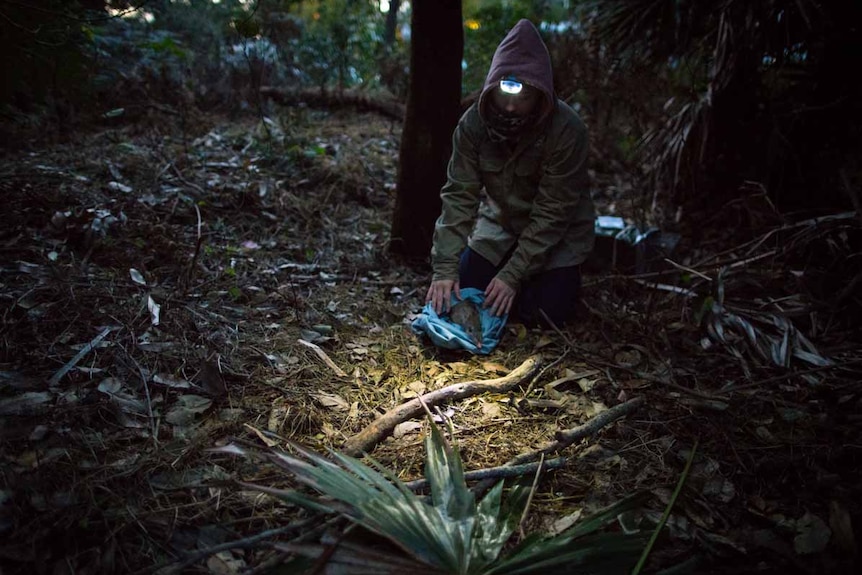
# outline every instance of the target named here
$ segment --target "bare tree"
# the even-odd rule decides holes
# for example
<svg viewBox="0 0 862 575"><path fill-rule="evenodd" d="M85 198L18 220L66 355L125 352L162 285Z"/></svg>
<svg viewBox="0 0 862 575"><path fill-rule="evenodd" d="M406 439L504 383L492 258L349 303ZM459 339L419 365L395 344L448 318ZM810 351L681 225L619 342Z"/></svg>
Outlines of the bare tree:
<svg viewBox="0 0 862 575"><path fill-rule="evenodd" d="M415 0L412 4L410 72L407 106L400 150L396 201L391 231L390 252L411 261L425 260L430 252L434 223L440 212L441 205L439 191L445 181L446 167L451 150L451 136L460 114L461 77L461 64L463 53L462 13L460 0Z"/></svg>

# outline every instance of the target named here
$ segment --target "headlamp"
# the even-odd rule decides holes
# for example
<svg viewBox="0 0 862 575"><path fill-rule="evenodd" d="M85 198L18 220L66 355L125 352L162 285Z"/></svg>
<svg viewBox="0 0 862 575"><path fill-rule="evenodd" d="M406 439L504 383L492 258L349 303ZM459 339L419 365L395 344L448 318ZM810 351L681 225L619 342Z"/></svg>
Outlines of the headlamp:
<svg viewBox="0 0 862 575"><path fill-rule="evenodd" d="M500 81L500 88L505 94L514 95L520 94L523 88L523 83L516 80L510 76L505 78Z"/></svg>

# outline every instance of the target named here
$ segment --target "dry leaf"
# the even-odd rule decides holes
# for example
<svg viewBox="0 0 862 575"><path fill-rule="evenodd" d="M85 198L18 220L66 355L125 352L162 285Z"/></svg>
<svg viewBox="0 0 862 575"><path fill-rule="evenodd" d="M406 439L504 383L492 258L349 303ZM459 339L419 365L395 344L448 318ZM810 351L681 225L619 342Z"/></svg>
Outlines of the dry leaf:
<svg viewBox="0 0 862 575"><path fill-rule="evenodd" d="M797 531L798 535L794 538L794 548L797 554L807 554L818 553L824 550L828 544L831 537L831 531L824 521L817 516L808 512L797 521Z"/></svg>
<svg viewBox="0 0 862 575"><path fill-rule="evenodd" d="M482 401L481 404L482 415L484 420L490 419L494 419L502 417L502 409L499 403L493 402Z"/></svg>
<svg viewBox="0 0 862 575"><path fill-rule="evenodd" d="M625 347L617 352L614 356L614 360L617 365L624 368L633 368L639 365L643 359L640 351L631 347Z"/></svg>
<svg viewBox="0 0 862 575"><path fill-rule="evenodd" d="M262 441L269 447L273 447L278 445L278 441L269 437L260 430L249 424L245 422L244 426L255 434Z"/></svg>
<svg viewBox="0 0 862 575"><path fill-rule="evenodd" d="M336 394L332 394L323 392L320 392L312 394L322 406L335 411L348 411L351 405L342 397Z"/></svg>
<svg viewBox="0 0 862 575"><path fill-rule="evenodd" d="M417 433L421 430L422 426L421 422L415 421L407 421L399 424L394 428L393 432L393 436L395 439L399 439L405 435L413 433Z"/></svg>
<svg viewBox="0 0 862 575"><path fill-rule="evenodd" d="M160 306L152 297L148 295L147 298L147 307L151 315L151 322L153 326L158 326L160 322Z"/></svg>
<svg viewBox="0 0 862 575"><path fill-rule="evenodd" d="M223 396L227 393L227 389L217 364L211 361L204 361L202 364L200 374L201 385L205 392L212 396L217 397Z"/></svg>
<svg viewBox="0 0 862 575"><path fill-rule="evenodd" d="M435 362L429 362L425 364L425 367L427 376L433 378L441 372L441 367L438 362L434 361Z"/></svg>
<svg viewBox="0 0 862 575"><path fill-rule="evenodd" d="M582 513L582 509L577 509L577 510L554 521L549 528L549 535L558 535L576 523L581 517Z"/></svg>
<svg viewBox="0 0 862 575"><path fill-rule="evenodd" d="M510 325L509 330L516 338L518 342L522 342L526 339L527 335L527 331L526 327L522 324Z"/></svg>
<svg viewBox="0 0 862 575"><path fill-rule="evenodd" d="M471 368L470 364L463 362L454 362L447 364L447 367L455 373L458 374L464 374L469 372Z"/></svg>
<svg viewBox="0 0 862 575"><path fill-rule="evenodd" d="M323 422L321 430L327 438L331 439L339 435L338 431L328 422Z"/></svg>
<svg viewBox="0 0 862 575"><path fill-rule="evenodd" d="M267 425L268 431L278 433L284 422L287 418L290 412L290 406L285 404L283 398L277 398L274 402L268 418Z"/></svg>
<svg viewBox="0 0 862 575"><path fill-rule="evenodd" d="M172 349L177 345L173 342L143 342L138 344L138 348L144 351L148 352L161 353Z"/></svg>
<svg viewBox="0 0 862 575"><path fill-rule="evenodd" d="M142 274L138 270L134 268L130 268L129 273L130 271L130 276L133 282L139 285L146 286L147 283Z"/></svg>
<svg viewBox="0 0 862 575"><path fill-rule="evenodd" d="M577 384L583 392L588 392L592 390L600 379L589 379L584 377L577 380Z"/></svg>
<svg viewBox="0 0 862 575"><path fill-rule="evenodd" d="M165 420L174 425L182 426L193 422L196 415L204 412L211 406L212 402L210 399L201 396L193 395L184 395L179 397L176 404L169 410L165 416Z"/></svg>
<svg viewBox="0 0 862 575"><path fill-rule="evenodd" d="M53 398L52 394L45 392L26 392L20 395L0 400L0 415L6 415L21 414L37 410L38 407L48 402Z"/></svg>
<svg viewBox="0 0 862 575"><path fill-rule="evenodd" d="M489 373L506 374L510 371L506 367L494 362L483 362L481 365L482 369Z"/></svg>
<svg viewBox="0 0 862 575"><path fill-rule="evenodd" d="M183 379L176 378L168 374L155 374L153 377L153 382L168 387L178 389L190 389L192 386L191 382Z"/></svg>
<svg viewBox="0 0 862 575"><path fill-rule="evenodd" d="M722 477L713 477L706 482L703 488L703 494L708 497L713 498L723 503L728 503L734 498L736 493L734 485L729 481Z"/></svg>
<svg viewBox="0 0 862 575"><path fill-rule="evenodd" d="M410 383L407 386L409 389L418 395L424 394L427 388L424 382L416 380Z"/></svg>
<svg viewBox="0 0 862 575"><path fill-rule="evenodd" d="M206 562L209 572L214 575L235 575L245 570L246 564L242 558L235 558L230 551L223 551L209 557Z"/></svg>

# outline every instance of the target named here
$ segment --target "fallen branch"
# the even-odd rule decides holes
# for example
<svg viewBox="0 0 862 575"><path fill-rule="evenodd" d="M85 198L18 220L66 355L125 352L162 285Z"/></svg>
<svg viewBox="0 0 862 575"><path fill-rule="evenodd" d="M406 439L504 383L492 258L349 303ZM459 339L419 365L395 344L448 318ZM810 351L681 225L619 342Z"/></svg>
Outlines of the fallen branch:
<svg viewBox="0 0 862 575"><path fill-rule="evenodd" d="M261 96L268 97L283 105L293 105L302 103L310 106L325 107L336 107L351 106L361 111L374 111L396 120L402 120L405 112L405 107L403 103L392 98L375 97L363 92L351 90L329 91L323 91L319 89L309 89L295 90L283 89L270 86L261 86L260 91Z"/></svg>
<svg viewBox="0 0 862 575"><path fill-rule="evenodd" d="M555 433L555 441L551 442L538 450L515 457L507 465L517 465L538 460L543 455L553 453L565 448L577 441L593 435L602 428L639 408L645 401L644 397L636 397L626 402L610 408L602 412L582 425Z"/></svg>
<svg viewBox="0 0 862 575"><path fill-rule="evenodd" d="M50 378L48 383L50 387L55 387L66 374L77 365L80 360L97 346L110 332L112 328L106 327L86 345L70 360L64 365Z"/></svg>
<svg viewBox="0 0 862 575"><path fill-rule="evenodd" d="M593 435L602 428L639 408L645 401L644 397L637 397L604 411L585 423L571 429L556 431L555 440L549 443L540 449L517 456L504 465L504 467L520 465L536 461L548 454L557 452L569 446L579 440ZM482 493L492 486L494 479L485 479L478 484L472 489L478 493Z"/></svg>
<svg viewBox="0 0 862 575"><path fill-rule="evenodd" d="M388 411L357 434L347 440L341 450L345 454L356 457L370 451L383 439L391 433L398 424L423 414L422 402L430 407L449 401L461 399L484 393L505 393L531 378L538 370L541 364L541 356L534 356L529 358L506 376L491 380L465 382L451 385L425 394L400 405Z"/></svg>
<svg viewBox="0 0 862 575"><path fill-rule="evenodd" d="M535 462L518 465L505 465L465 472L464 476L466 481L485 480L492 480L515 477L528 474L535 473L541 464L543 470L563 468L569 460L563 457L559 457L541 462ZM404 483L405 487L413 491L424 489L429 484L425 478Z"/></svg>

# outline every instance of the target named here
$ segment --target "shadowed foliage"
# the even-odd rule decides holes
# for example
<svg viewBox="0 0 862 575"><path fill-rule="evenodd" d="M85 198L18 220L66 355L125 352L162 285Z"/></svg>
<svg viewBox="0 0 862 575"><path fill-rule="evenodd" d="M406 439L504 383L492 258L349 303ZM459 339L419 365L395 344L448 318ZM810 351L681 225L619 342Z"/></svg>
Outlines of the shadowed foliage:
<svg viewBox="0 0 862 575"><path fill-rule="evenodd" d="M763 181L774 197L786 206L842 204L839 171L859 169L850 162L859 154L860 94L858 83L840 80L862 66L862 52L856 39L860 12L859 3L774 0L763 2L699 2L680 0L594 0L586 4L601 41L624 62L650 65L676 80L679 92L667 101L668 121L647 133L642 142L657 180L666 186L689 191L735 190L745 180Z"/></svg>

